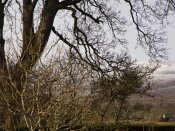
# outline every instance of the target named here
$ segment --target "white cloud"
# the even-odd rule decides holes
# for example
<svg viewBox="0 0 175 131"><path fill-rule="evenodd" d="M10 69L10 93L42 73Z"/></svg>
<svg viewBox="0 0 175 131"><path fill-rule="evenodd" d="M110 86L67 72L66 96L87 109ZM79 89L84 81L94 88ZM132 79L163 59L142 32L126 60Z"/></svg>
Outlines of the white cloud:
<svg viewBox="0 0 175 131"><path fill-rule="evenodd" d="M175 80L175 62L169 62L167 63L162 63L160 67L156 70L154 74L156 80L157 79L162 79L171 80Z"/></svg>

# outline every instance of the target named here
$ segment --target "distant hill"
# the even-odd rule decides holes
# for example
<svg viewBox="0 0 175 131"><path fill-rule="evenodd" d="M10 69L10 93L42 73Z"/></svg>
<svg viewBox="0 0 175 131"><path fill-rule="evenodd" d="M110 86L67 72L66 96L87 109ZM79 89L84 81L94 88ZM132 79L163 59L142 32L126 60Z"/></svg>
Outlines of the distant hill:
<svg viewBox="0 0 175 131"><path fill-rule="evenodd" d="M130 97L129 102L132 103L136 104L137 103L141 103L145 107L150 107L150 109L149 111L141 110L135 113L137 118L141 116L147 120L159 121L162 114L167 112L175 115L175 74L175 62L170 62L166 63L162 63L160 67L154 72L154 77L152 81L155 84L150 92L151 96L144 96L134 95ZM148 108L144 108L146 109Z"/></svg>
<svg viewBox="0 0 175 131"><path fill-rule="evenodd" d="M153 91L161 93L171 93L169 94L173 93L174 95L175 91L175 62L169 62L167 63L162 63L160 67L155 71L153 80L154 82L154 84Z"/></svg>
<svg viewBox="0 0 175 131"><path fill-rule="evenodd" d="M162 88L170 89L175 88L175 62L169 62L167 63L162 63L159 68L155 71L153 80L155 84L155 88L153 89L156 89L156 87L159 91L161 87Z"/></svg>
<svg viewBox="0 0 175 131"><path fill-rule="evenodd" d="M155 79L160 80L175 80L175 61L173 62L162 63L158 69L156 70L154 74L155 78Z"/></svg>

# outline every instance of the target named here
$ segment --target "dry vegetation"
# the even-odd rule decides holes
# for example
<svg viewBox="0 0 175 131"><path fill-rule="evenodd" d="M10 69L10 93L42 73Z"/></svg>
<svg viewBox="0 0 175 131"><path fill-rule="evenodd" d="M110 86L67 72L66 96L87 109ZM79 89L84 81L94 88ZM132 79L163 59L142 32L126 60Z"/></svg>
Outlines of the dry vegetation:
<svg viewBox="0 0 175 131"><path fill-rule="evenodd" d="M135 1L125 0L121 1L116 0L109 3L109 0L22 0L0 0L0 108L1 124L4 129L8 131L14 130L21 126L25 127L32 131L37 129L41 130L45 127L55 130L62 128L69 128L89 123L102 123L106 121L118 123L120 121L124 121L129 119L129 115L134 111L128 102L128 97L133 94L145 94L151 87L149 82L151 75L155 68L145 67L137 65L130 57L127 50L128 44L126 33L128 26L132 23L137 33L137 44L140 45L151 58L157 61L161 58L166 57L166 49L164 45L166 39L164 29L164 20L170 12L168 11L173 11L175 6L173 1L157 1L156 4L141 0ZM129 8L128 13L122 13L125 7Z"/></svg>

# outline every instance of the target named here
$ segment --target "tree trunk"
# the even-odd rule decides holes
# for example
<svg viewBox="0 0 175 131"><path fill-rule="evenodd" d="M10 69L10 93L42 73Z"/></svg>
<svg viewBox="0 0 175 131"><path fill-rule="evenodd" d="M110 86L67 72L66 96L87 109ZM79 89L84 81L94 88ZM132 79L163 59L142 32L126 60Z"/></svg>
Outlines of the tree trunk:
<svg viewBox="0 0 175 131"><path fill-rule="evenodd" d="M4 11L4 7L3 3L0 3L0 69L1 71L6 70L6 64L5 53L4 49L5 41L3 37L3 33L4 21L4 14L3 9Z"/></svg>
<svg viewBox="0 0 175 131"><path fill-rule="evenodd" d="M4 110L5 122L5 128L8 130L14 130L13 116L15 111L18 107L16 106L20 105L21 99L21 95L24 89L24 85L26 81L27 77L27 74L31 71L33 67L41 56L48 41L50 35L54 20L56 14L58 10L57 8L58 4L58 0L45 1L38 29L35 33L34 31L33 18L34 9L36 5L35 3L30 0L23 0L23 10L22 14L23 18L23 44L21 56L14 68L11 72L8 72L6 63L4 47L5 43L5 41L3 37L4 17L4 3L0 2L0 55L0 75L3 76L2 71L5 75L9 73L8 77L12 78L13 88L12 85L8 84L1 87L5 87L7 91L4 92L8 99L8 103L11 99L13 102L13 104L9 105L5 101L6 106L4 106L5 108L11 106L10 108L12 108L12 112L9 112L11 111L6 109ZM0 83L0 85L3 84L5 83Z"/></svg>

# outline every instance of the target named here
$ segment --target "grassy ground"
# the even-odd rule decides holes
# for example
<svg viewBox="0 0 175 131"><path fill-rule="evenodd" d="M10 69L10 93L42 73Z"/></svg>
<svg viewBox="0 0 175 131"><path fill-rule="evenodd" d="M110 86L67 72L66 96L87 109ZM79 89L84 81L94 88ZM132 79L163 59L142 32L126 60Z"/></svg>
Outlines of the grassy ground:
<svg viewBox="0 0 175 131"><path fill-rule="evenodd" d="M145 122L141 121L137 121L129 123L132 125L149 125L162 126L175 126L175 122L149 122L143 121Z"/></svg>

